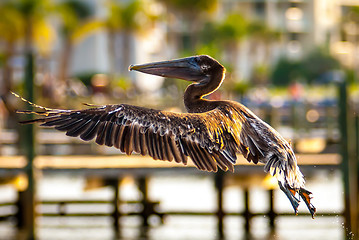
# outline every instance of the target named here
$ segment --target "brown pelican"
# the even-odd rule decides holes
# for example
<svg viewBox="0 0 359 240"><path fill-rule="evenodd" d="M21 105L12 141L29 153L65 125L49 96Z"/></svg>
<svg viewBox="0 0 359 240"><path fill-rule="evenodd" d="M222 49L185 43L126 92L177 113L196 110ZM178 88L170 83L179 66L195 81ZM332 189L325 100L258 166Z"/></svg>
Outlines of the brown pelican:
<svg viewBox="0 0 359 240"><path fill-rule="evenodd" d="M225 77L225 69L217 60L205 55L201 55L168 61L157 62L140 65L132 65L129 69L149 74L172 78L177 78L193 82L186 89L184 95L184 102L188 113L176 113L123 104L99 106L80 110L67 110L47 108L32 104L42 110L38 111L18 111L22 113L35 113L45 116L27 121L21 123L42 123L41 126L52 127L60 131L65 131L67 136L78 137L86 141L96 138L96 143L100 145L113 146L129 155L134 152L144 155L148 155L155 159L170 161L187 164L188 156L197 168L201 170L217 172L218 167L225 171L233 171L237 153L241 153L248 161L265 163L264 170L277 178L279 186L289 199L296 214L299 203L299 196L303 199L313 218L316 210L314 206L310 203L311 193L304 188L304 178L297 164L296 158L290 145L279 133L259 118L247 108L241 104L233 101L213 101L202 98L210 94L219 88Z"/></svg>

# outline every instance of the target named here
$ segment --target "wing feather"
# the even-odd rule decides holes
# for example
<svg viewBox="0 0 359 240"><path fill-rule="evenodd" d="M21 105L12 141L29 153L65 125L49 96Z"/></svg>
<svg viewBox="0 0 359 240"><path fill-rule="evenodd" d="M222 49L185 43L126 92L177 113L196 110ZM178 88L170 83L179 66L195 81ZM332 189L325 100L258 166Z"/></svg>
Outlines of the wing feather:
<svg viewBox="0 0 359 240"><path fill-rule="evenodd" d="M134 152L139 153L140 153L140 145L139 140L140 136L139 129L139 125L136 123L134 123L131 127L131 131L133 132L132 143Z"/></svg>
<svg viewBox="0 0 359 240"><path fill-rule="evenodd" d="M145 134L141 133L141 129L139 132L140 132L139 140L140 154L144 156L147 154L148 150L148 148L146 144L146 139Z"/></svg>
<svg viewBox="0 0 359 240"><path fill-rule="evenodd" d="M112 122L108 122L108 123L104 132L105 132L105 139L104 144L107 146L112 147L113 145L113 138L112 138L114 127L114 123Z"/></svg>
<svg viewBox="0 0 359 240"><path fill-rule="evenodd" d="M89 141L91 140L96 136L98 127L99 127L100 120L99 119L95 117L92 122L88 129L81 134L80 137L81 139L85 141Z"/></svg>
<svg viewBox="0 0 359 240"><path fill-rule="evenodd" d="M173 156L169 145L170 144L169 141L169 137L167 135L163 135L163 140L162 144L163 142L163 147L168 161L172 161L173 160Z"/></svg>
<svg viewBox="0 0 359 240"><path fill-rule="evenodd" d="M156 160L158 159L155 155L154 149L151 137L151 132L150 134L151 129L150 129L145 132L146 138L146 145L148 149L148 154L153 158Z"/></svg>
<svg viewBox="0 0 359 240"><path fill-rule="evenodd" d="M56 130L63 131L67 131L71 130L73 126L77 126L75 125L83 120L82 119L74 118L75 119L71 119L62 124L55 127Z"/></svg>
<svg viewBox="0 0 359 240"><path fill-rule="evenodd" d="M205 149L198 145L196 145L197 148L203 162L207 165L207 169L208 171L212 171L216 172L217 170L217 166L216 162L210 154Z"/></svg>
<svg viewBox="0 0 359 240"><path fill-rule="evenodd" d="M114 147L118 149L120 149L120 142L122 135L123 132L125 127L124 125L119 125L117 124L118 127L117 127L116 131L115 131L113 136L114 140Z"/></svg>
<svg viewBox="0 0 359 240"><path fill-rule="evenodd" d="M125 125L124 124L122 133L119 137L119 148L121 152L126 152L126 149L125 148L128 135L129 130L129 126Z"/></svg>
<svg viewBox="0 0 359 240"><path fill-rule="evenodd" d="M99 124L97 136L95 142L100 145L103 145L105 140L105 131L108 123L107 121L103 121Z"/></svg>
<svg viewBox="0 0 359 240"><path fill-rule="evenodd" d="M155 144L157 153L160 160L165 160L163 150L163 148L161 147L162 143L162 138L161 138L159 133L156 131L155 130L153 134L154 144Z"/></svg>
<svg viewBox="0 0 359 240"><path fill-rule="evenodd" d="M69 136L75 137L79 136L82 132L86 131L86 127L87 129L90 125L92 121L91 119L87 118L77 124L77 126L72 128L72 129L67 131L66 135Z"/></svg>
<svg viewBox="0 0 359 240"><path fill-rule="evenodd" d="M67 123L70 119L71 121L71 117L65 117L67 116L62 117L60 116L56 116L52 118L48 118L49 121L48 121L40 125L43 126L56 126L61 125ZM54 120L51 120L52 119Z"/></svg>
<svg viewBox="0 0 359 240"><path fill-rule="evenodd" d="M240 131L236 128L241 128L241 122L236 125L232 118L226 118L225 113L219 109L203 113L188 113L182 114L162 111L122 104L118 105L107 105L94 108L79 110L55 110L51 109L39 118L30 122L42 122L41 126L52 127L61 131L65 131L67 135L81 138L87 142L95 137L95 142L100 145L112 146L129 155L135 152L143 155L147 154L155 159L173 161L187 165L187 157L191 158L198 169L210 171L217 171L217 165L224 170L233 170L233 165L236 161L236 153L242 152L238 144L240 138L233 133Z"/></svg>
<svg viewBox="0 0 359 240"><path fill-rule="evenodd" d="M180 163L182 163L186 165L187 163L186 157L182 151L181 152L179 148L177 148L177 145L173 137L169 137L168 141L169 145L169 147L174 158L175 162Z"/></svg>
<svg viewBox="0 0 359 240"><path fill-rule="evenodd" d="M202 170L206 170L206 169L203 165L192 145L191 142L187 141L182 141L183 145L186 149L186 150L189 155L189 156L192 160L192 161L198 169Z"/></svg>
<svg viewBox="0 0 359 240"><path fill-rule="evenodd" d="M134 133L133 129L133 125L129 126L128 125L128 130L126 139L125 140L125 144L124 149L127 155L131 155L133 151L133 137Z"/></svg>

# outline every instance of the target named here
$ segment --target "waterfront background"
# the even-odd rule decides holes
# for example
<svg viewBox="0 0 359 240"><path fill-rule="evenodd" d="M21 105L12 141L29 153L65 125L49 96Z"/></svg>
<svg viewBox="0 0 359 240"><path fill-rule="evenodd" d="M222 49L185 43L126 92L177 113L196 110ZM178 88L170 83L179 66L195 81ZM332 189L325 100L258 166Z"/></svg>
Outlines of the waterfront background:
<svg viewBox="0 0 359 240"><path fill-rule="evenodd" d="M359 197L358 193L359 171L359 108L359 4L357 0L143 0L1 0L0 8L0 239L243 239L356 239L359 231ZM171 163L161 163L136 156L130 158L119 154L118 150L80 141L53 130L20 126L15 110L30 108L28 104L11 94L15 92L29 100L48 107L71 109L84 107L82 103L101 104L125 103L180 112L185 111L182 98L186 82L127 71L129 65L176 58L205 53L219 60L227 69L226 78L220 89L208 98L215 99L229 99L243 103L276 129L291 142L307 181L307 186L314 194L313 203L318 209L318 216L312 221L304 206L300 207L299 216L294 216L289 202L260 167L249 165L241 158L234 173L205 173L195 170L192 166L184 168Z"/></svg>
<svg viewBox="0 0 359 240"><path fill-rule="evenodd" d="M318 212L329 211L339 215L331 217L322 217L320 213L313 221L309 216L285 217L279 217L276 223L278 227L276 233L270 238L268 237L270 230L265 216L259 216L253 219L252 231L253 239L328 239L332 240L343 239L344 222L339 213L343 211L343 192L340 173L322 171L307 181L307 187L312 190L315 195L312 203L318 208ZM213 183L208 177L203 177L161 174L150 179L150 198L161 202L160 210L165 212L179 210L214 211L216 206ZM165 224L161 224L155 216L151 221L153 225L148 231L147 236L143 236L140 217L133 216L121 218L122 226L122 239L218 239L216 228L217 222L215 216L169 216L165 218ZM55 218L41 217L37 221L39 239L53 240L68 239L114 239L115 235L111 217L59 217ZM109 188L84 191L86 183L84 178L68 174L44 176L38 181L38 196L44 200L62 200L66 199L77 200L88 200L95 199L110 200L114 192ZM227 187L224 193L225 211L243 211L243 193L239 187ZM225 229L226 239L245 239L243 228L244 222L242 218L230 216L225 219ZM261 212L268 208L267 196L262 188L256 186L250 190L254 212ZM111 213L113 207L107 203L95 207L84 204L80 206L68 206L68 212L94 212L103 211ZM127 179L121 190L121 195L131 200L137 200L142 197L131 179ZM0 239L6 240L16 237L16 229L13 222L0 223ZM286 197L279 190L275 196L277 203L275 207L280 211L292 212L292 209ZM4 200L16 200L16 192L9 186L3 186L0 190ZM55 206L50 206L40 211L51 211ZM308 210L302 205L299 211L304 212Z"/></svg>

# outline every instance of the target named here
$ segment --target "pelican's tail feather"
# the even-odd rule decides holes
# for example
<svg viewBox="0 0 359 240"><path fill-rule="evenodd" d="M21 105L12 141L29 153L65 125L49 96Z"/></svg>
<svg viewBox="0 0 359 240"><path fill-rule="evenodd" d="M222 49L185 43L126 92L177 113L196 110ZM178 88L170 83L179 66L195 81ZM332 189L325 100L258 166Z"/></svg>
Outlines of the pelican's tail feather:
<svg viewBox="0 0 359 240"><path fill-rule="evenodd" d="M56 115L60 113L69 112L71 112L71 110L55 109L44 107L31 102L24 98L13 92L11 92L13 95L34 108L41 109L39 110L16 110L16 113L25 114L32 114L48 116ZM20 121L21 124L31 124L37 122L43 122L44 118L39 118L41 119L34 119L30 120Z"/></svg>

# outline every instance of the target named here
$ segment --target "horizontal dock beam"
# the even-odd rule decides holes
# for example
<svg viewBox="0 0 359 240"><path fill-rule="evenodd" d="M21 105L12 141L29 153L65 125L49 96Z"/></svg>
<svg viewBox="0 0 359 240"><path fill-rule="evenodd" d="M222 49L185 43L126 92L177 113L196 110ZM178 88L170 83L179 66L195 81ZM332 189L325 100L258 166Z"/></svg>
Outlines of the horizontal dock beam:
<svg viewBox="0 0 359 240"><path fill-rule="evenodd" d="M128 156L123 154L117 155L98 155L94 156L90 155L83 155L39 156L35 157L34 164L35 167L41 170L46 170L55 169L59 170L90 169L160 169L166 170L181 169L187 170L196 166L190 161L187 166L174 162L162 161L158 160L156 161L147 156L135 155ZM341 156L338 154L297 154L298 165L305 167L307 166L312 167L314 166L319 167L333 167L338 166L341 162ZM12 170L21 169L25 167L27 162L24 156L0 156L0 170ZM247 161L239 154L236 167L243 167L247 166L254 167L258 166L262 168L263 164L260 163L256 165Z"/></svg>

